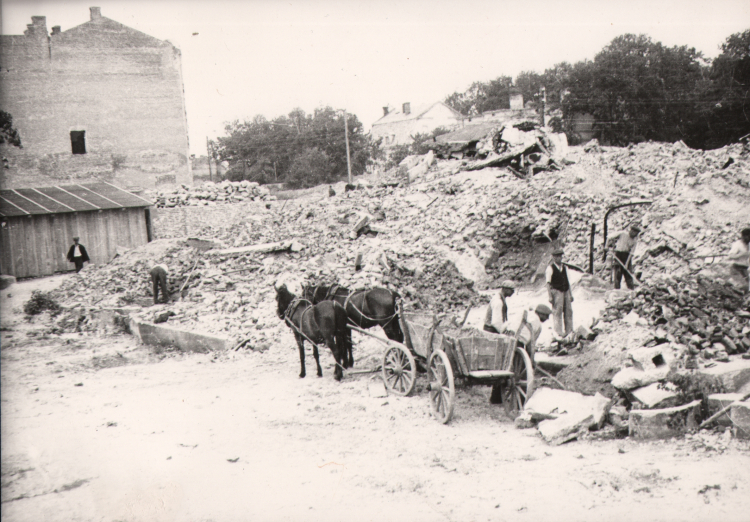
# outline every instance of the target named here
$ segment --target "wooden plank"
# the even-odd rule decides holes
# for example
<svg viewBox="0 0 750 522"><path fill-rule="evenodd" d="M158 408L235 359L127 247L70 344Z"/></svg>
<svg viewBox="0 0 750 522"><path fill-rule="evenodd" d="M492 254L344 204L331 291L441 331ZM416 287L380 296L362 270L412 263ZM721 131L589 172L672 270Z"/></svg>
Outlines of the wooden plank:
<svg viewBox="0 0 750 522"><path fill-rule="evenodd" d="M3 218L0 227L0 272L4 275L15 275L15 272L13 260L13 245L11 231L12 222L18 218L12 218Z"/></svg>
<svg viewBox="0 0 750 522"><path fill-rule="evenodd" d="M26 232L26 223L27 217L22 217L16 223L12 232L15 246L14 253L15 258L14 261L17 273L15 277L19 278L28 277L30 273L30 265L29 254L27 253Z"/></svg>
<svg viewBox="0 0 750 522"><path fill-rule="evenodd" d="M489 379L504 378L511 377L514 373L510 371L500 370L478 370L476 371L469 372L468 376L475 379Z"/></svg>
<svg viewBox="0 0 750 522"><path fill-rule="evenodd" d="M41 238L39 245L41 249L43 275L50 275L54 274L55 255L53 239L52 222L52 216L48 214L36 216L37 227Z"/></svg>

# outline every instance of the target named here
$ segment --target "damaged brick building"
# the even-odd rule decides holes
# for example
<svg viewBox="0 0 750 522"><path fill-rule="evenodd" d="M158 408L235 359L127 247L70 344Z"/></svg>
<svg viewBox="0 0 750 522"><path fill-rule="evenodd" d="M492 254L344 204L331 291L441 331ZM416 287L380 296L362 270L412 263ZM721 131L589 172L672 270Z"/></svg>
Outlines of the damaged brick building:
<svg viewBox="0 0 750 522"><path fill-rule="evenodd" d="M3 35L0 40L0 109L10 114L22 140L22 149L2 144L5 168L0 169L0 189L55 185L62 183L100 179L125 187L149 188L192 181L188 149L188 139L180 51L169 42L157 39L103 16L99 7L90 7L90 21L64 31L55 25L49 33L44 16L34 16L23 35Z"/></svg>

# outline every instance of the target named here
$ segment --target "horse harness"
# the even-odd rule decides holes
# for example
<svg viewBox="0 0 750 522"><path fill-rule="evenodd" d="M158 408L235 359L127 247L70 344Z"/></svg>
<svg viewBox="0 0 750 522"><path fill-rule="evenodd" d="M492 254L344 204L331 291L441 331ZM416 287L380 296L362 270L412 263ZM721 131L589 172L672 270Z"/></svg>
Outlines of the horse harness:
<svg viewBox="0 0 750 522"><path fill-rule="evenodd" d="M313 304L309 299L301 298L295 298L288 306L284 314L285 321L293 331L301 336L315 347L319 352L323 352L322 348L303 332L302 332L301 327L305 312L312 310ZM305 310L304 309L300 318L300 327L297 327L291 319L297 308L302 302L304 302L310 305ZM337 360L335 364L343 369L343 367ZM340 306L340 304L336 303Z"/></svg>
<svg viewBox="0 0 750 522"><path fill-rule="evenodd" d="M367 294L370 290L361 290L349 294L347 297L343 306L345 310L347 309L349 304L360 314L360 324L356 326L361 326L362 319L369 320L378 324L383 328L384 328L399 314L395 313L389 316L379 318L369 317L364 311L359 309L351 300L352 296L362 293L364 294L363 299L363 308L367 310ZM386 320L386 322L382 324L379 323L384 320Z"/></svg>

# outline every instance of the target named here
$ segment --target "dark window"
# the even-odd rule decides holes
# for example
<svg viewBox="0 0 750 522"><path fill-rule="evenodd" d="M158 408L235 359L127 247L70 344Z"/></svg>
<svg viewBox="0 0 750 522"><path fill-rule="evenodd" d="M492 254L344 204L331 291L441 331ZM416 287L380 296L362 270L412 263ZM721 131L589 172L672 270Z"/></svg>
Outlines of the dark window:
<svg viewBox="0 0 750 522"><path fill-rule="evenodd" d="M85 131L71 131L70 134L72 149L72 154L86 154L85 135Z"/></svg>

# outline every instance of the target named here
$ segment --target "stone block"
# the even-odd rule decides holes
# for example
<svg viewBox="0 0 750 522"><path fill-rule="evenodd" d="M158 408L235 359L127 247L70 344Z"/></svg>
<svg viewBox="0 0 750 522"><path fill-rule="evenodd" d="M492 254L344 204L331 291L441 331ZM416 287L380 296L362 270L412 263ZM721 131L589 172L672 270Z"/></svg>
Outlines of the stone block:
<svg viewBox="0 0 750 522"><path fill-rule="evenodd" d="M696 415L699 411L701 401L697 400L685 405L664 409L642 410L631 410L629 416L629 436L639 439L663 439L681 435L689 430L697 428Z"/></svg>
<svg viewBox="0 0 750 522"><path fill-rule="evenodd" d="M0 290L3 290L7 288L16 282L16 280L14 276L8 275L0 275Z"/></svg>
<svg viewBox="0 0 750 522"><path fill-rule="evenodd" d="M750 439L750 400L745 401L737 404L735 404L731 407L730 414L731 421L733 425L733 433L737 438Z"/></svg>
<svg viewBox="0 0 750 522"><path fill-rule="evenodd" d="M611 404L611 400L598 393L593 396L585 396L579 393L548 388L538 388L524 406L524 411L531 414L530 421L537 421L558 418L567 415L571 415L576 418L583 416L591 416L591 422L587 427L593 429L597 429L601 427L606 419ZM567 425L564 421L561 425Z"/></svg>
<svg viewBox="0 0 750 522"><path fill-rule="evenodd" d="M708 405L709 415L713 415L734 402L742 398L742 394L738 393L723 393L719 394L711 394L708 398ZM730 417L730 411L726 411L723 415L716 419L716 423L723 426L731 426L732 424Z"/></svg>
<svg viewBox="0 0 750 522"><path fill-rule="evenodd" d="M731 393L736 392L740 393L744 390L750 388L750 360L743 359L739 356L730 357L730 362L721 364L710 368L705 368L698 370L698 375L706 377L710 380L712 380L726 392Z"/></svg>
<svg viewBox="0 0 750 522"><path fill-rule="evenodd" d="M230 340L223 337L206 335L161 325L157 325L131 320L130 325L131 332L142 342L149 345L164 347L174 347L183 351L203 353L228 349Z"/></svg>
<svg viewBox="0 0 750 522"><path fill-rule="evenodd" d="M562 415L556 419L541 421L538 426L539 432L547 443L554 445L558 445L577 438L579 433L588 431L589 427L596 422L592 413L584 411L578 411L573 413L569 413Z"/></svg>
<svg viewBox="0 0 750 522"><path fill-rule="evenodd" d="M663 384L657 383L653 383L647 386L631 390L629 393L634 400L640 402L646 409L657 409L673 407L677 405L679 398L676 388L669 383Z"/></svg>
<svg viewBox="0 0 750 522"><path fill-rule="evenodd" d="M645 371L634 367L625 368L616 374L612 379L611 384L617 389L626 391L650 385L665 379L671 369L666 364L659 367Z"/></svg>

